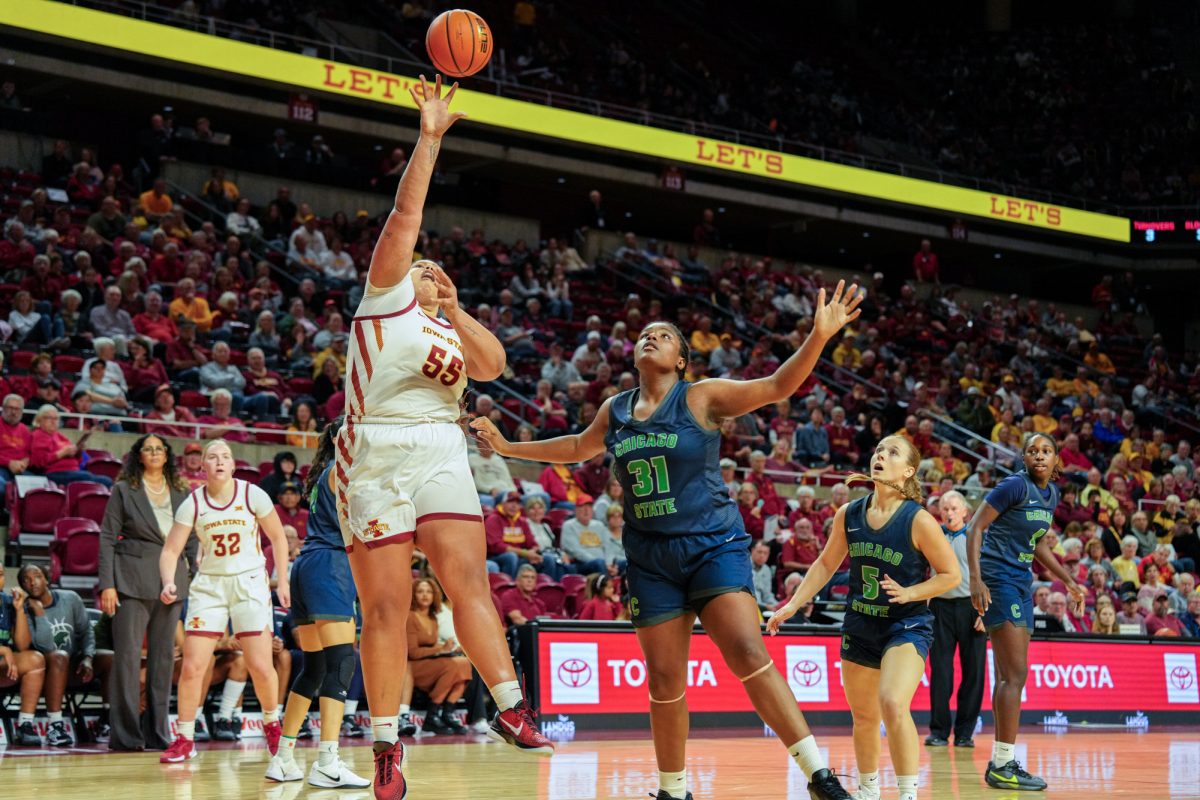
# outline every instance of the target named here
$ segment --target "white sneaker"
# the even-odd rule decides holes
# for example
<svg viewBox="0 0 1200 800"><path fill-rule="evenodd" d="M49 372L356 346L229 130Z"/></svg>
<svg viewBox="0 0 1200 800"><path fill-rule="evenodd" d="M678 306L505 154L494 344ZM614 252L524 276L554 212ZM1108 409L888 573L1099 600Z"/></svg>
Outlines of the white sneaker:
<svg viewBox="0 0 1200 800"><path fill-rule="evenodd" d="M354 774L345 763L339 759L335 764L323 767L318 763L314 763L309 771L308 783L313 786L324 788L339 788L343 787L356 788L365 788L371 786L371 781Z"/></svg>
<svg viewBox="0 0 1200 800"><path fill-rule="evenodd" d="M872 790L861 787L851 795L856 800L880 800L881 795L878 790Z"/></svg>
<svg viewBox="0 0 1200 800"><path fill-rule="evenodd" d="M303 779L303 772L294 759L284 760L281 756L277 755L271 758L265 775L266 779L278 782L297 781Z"/></svg>
<svg viewBox="0 0 1200 800"><path fill-rule="evenodd" d="M486 719L480 719L468 727L472 732L480 734L486 734L490 728L490 722Z"/></svg>

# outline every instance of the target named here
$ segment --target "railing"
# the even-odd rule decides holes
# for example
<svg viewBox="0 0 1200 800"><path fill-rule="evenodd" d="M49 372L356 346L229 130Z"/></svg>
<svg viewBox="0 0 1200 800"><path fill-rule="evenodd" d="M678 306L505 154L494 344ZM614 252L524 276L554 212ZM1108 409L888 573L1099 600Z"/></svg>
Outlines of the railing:
<svg viewBox="0 0 1200 800"><path fill-rule="evenodd" d="M905 162L853 153L784 137L756 133L652 111L524 85L489 69L490 77L474 77L472 88L500 96L725 141L934 182L959 186L1106 213L1145 218L1164 218L1186 214L1200 214L1200 203L1177 206L1124 206L1029 186L988 179ZM55 0L61 2L272 48L333 60L344 60L386 72L413 74L431 69L429 64L339 44L201 16L186 16L141 0Z"/></svg>
<svg viewBox="0 0 1200 800"><path fill-rule="evenodd" d="M941 435L941 440L949 443L955 451L967 454L973 459L979 458L981 454L965 446L963 442L974 441L983 445L988 452L997 451L1016 460L1021 458L1017 451L1007 448L960 425L948 417L933 413L925 410L921 414L935 421L935 426L939 425L953 432L955 436ZM1006 475L1013 474L1011 470L992 460L993 469Z"/></svg>

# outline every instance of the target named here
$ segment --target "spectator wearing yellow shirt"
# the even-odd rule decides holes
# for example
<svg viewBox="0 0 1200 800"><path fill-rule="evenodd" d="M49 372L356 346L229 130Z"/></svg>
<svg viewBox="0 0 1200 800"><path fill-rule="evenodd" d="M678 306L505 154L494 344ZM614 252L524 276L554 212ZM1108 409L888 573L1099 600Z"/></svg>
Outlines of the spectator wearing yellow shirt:
<svg viewBox="0 0 1200 800"><path fill-rule="evenodd" d="M1079 396L1087 395L1095 399L1099 394L1099 388L1097 384L1088 378L1088 372L1086 367L1080 366L1077 370L1076 377L1072 383L1072 389L1070 393L1078 397Z"/></svg>
<svg viewBox="0 0 1200 800"><path fill-rule="evenodd" d="M968 392L972 387L983 393L983 383L978 376L978 369L974 363L969 363L964 366L964 374L958 381L961 389L964 393Z"/></svg>
<svg viewBox="0 0 1200 800"><path fill-rule="evenodd" d="M1133 583L1135 587L1140 587L1138 548L1138 539L1131 535L1125 535L1121 541L1121 555L1111 561L1112 566L1119 579L1115 583L1119 584L1125 582Z"/></svg>
<svg viewBox="0 0 1200 800"><path fill-rule="evenodd" d="M996 442L1000 442L1000 433L1001 429L1008 429L1010 436L1010 441L1020 441L1021 437L1021 433L1020 429L1014 422L1014 417L1012 409L1005 409L1000 414L1000 419L993 428L991 434L991 441Z"/></svg>
<svg viewBox="0 0 1200 800"><path fill-rule="evenodd" d="M862 365L862 354L854 345L854 333L847 331L833 352L831 358L837 366L857 371Z"/></svg>
<svg viewBox="0 0 1200 800"><path fill-rule="evenodd" d="M153 222L157 222L159 218L171 211L174 206L172 198L167 194L166 181L160 178L155 180L152 188L142 193L139 197L139 203L147 218Z"/></svg>
<svg viewBox="0 0 1200 800"><path fill-rule="evenodd" d="M1106 374L1111 375L1116 373L1115 366L1107 355L1100 351L1098 342L1093 341L1088 348L1083 359L1085 364L1093 370Z"/></svg>
<svg viewBox="0 0 1200 800"><path fill-rule="evenodd" d="M193 279L185 277L178 282L176 289L176 297L171 302L168 309L170 317L177 322L181 317L195 323L198 333L208 333L212 328L215 315L210 309L206 299L197 296L195 283Z"/></svg>
<svg viewBox="0 0 1200 800"><path fill-rule="evenodd" d="M1181 498L1177 495L1173 494L1167 496L1164 501L1164 505L1156 512L1151 522L1157 536L1159 544L1170 544L1173 538L1173 529L1176 524L1187 519L1181 508Z"/></svg>
<svg viewBox="0 0 1200 800"><path fill-rule="evenodd" d="M1047 398L1042 398L1037 401L1035 408L1035 413L1032 418L1035 431L1040 433L1053 434L1058 428L1058 421L1051 413L1050 402Z"/></svg>
<svg viewBox="0 0 1200 800"><path fill-rule="evenodd" d="M711 353L720 347L720 336L712 331L712 318L705 315L699 318L696 329L692 333L690 339L690 347L693 353L701 354L706 360Z"/></svg>
<svg viewBox="0 0 1200 800"><path fill-rule="evenodd" d="M234 182L227 179L225 170L219 167L214 167L211 172L211 178L202 185L202 194L214 199L223 199L223 203L231 207L236 204L240 196L240 190Z"/></svg>
<svg viewBox="0 0 1200 800"><path fill-rule="evenodd" d="M1046 381L1046 389L1056 398L1062 398L1070 396L1075 393L1073 382L1063 376L1061 367L1055 365L1052 369L1052 377Z"/></svg>
<svg viewBox="0 0 1200 800"><path fill-rule="evenodd" d="M336 333L332 338L329 346L314 356L314 378L320 375L325 360L333 359L339 365L339 372L344 378L346 370L346 362L347 358L346 351L348 336L344 333Z"/></svg>

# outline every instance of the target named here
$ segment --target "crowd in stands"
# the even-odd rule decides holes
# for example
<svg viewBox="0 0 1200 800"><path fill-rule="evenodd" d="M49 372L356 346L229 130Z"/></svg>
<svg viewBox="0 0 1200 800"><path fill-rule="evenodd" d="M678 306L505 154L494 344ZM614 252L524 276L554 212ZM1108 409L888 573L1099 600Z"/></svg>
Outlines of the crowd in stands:
<svg viewBox="0 0 1200 800"><path fill-rule="evenodd" d="M596 99L627 108L626 117L645 111L770 137L786 149L805 151L804 145L919 162L951 173L1058 192L1112 205L1191 204L1200 194L1200 163L1192 156L1197 146L1193 81L1171 48L1171 39L1150 20L1075 20L1072 25L1028 24L995 34L946 21L942 26L892 20L863 30L838 27L836 40L850 39L858 46L832 48L827 22L789 29L793 46L781 51L765 38L772 29L728 19L725 7L707 4L682 14L677 6L613 6L600 11L527 1L481 0L472 8L489 20L507 58L494 60L486 79L577 96L594 113L619 113L586 103ZM200 29L206 16L290 34L320 35L302 22L307 17L328 16L387 31L420 62L428 23L445 4L367 2L331 15L326 5L309 0L269 3L158 0L176 24ZM752 62L712 57L735 42L740 50L758 54ZM599 36L606 42L598 59L595 48L570 47L570 42ZM761 7L746 18L770 18L771 8ZM657 34L660 30L676 31L667 43ZM1171 24L1196 24L1193 16Z"/></svg>

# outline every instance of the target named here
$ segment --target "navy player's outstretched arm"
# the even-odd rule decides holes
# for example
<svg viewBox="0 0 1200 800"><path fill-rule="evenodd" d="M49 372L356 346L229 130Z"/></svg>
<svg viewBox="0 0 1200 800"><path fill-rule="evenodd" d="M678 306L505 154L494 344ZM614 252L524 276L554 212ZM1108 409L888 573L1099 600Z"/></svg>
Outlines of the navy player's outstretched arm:
<svg viewBox="0 0 1200 800"><path fill-rule="evenodd" d="M898 584L885 573L880 585L887 593L892 604L916 602L936 597L957 586L962 578L957 558L949 541L937 522L928 512L921 510L914 517L912 525L912 536L914 545L935 570L936 574L921 583L905 587Z"/></svg>
<svg viewBox="0 0 1200 800"><path fill-rule="evenodd" d="M551 463L575 463L587 460L605 451L604 439L609 425L611 397L603 403L595 418L586 430L578 434L531 442L509 442L489 418L481 417L470 422L470 427L501 456Z"/></svg>
<svg viewBox="0 0 1200 800"><path fill-rule="evenodd" d="M990 591L982 580L980 572L980 561L984 531L996 520L1000 512L988 503L984 502L980 504L967 530L968 565L971 595L973 607L980 615L984 614L991 603Z"/></svg>
<svg viewBox="0 0 1200 800"><path fill-rule="evenodd" d="M368 283L377 288L391 288L404 279L411 264L412 254L420 232L424 204L443 136L454 122L466 116L460 112L449 112L449 105L458 86L457 82L442 96L441 76L437 74L434 86L430 86L422 75L418 86L410 87L409 91L420 112L420 136L399 183L394 207L390 213L374 250L368 274Z"/></svg>
<svg viewBox="0 0 1200 800"><path fill-rule="evenodd" d="M791 397L807 379L830 338L847 323L857 318L861 312L858 307L864 296L855 284L845 291L845 281L839 281L829 302L825 302L825 288L819 290L813 328L803 345L770 376L748 381L737 381L725 379L712 379L699 382L689 392L689 405L697 419L706 420L718 426L722 419L740 416Z"/></svg>
<svg viewBox="0 0 1200 800"><path fill-rule="evenodd" d="M774 635L778 632L779 626L811 601L829 581L843 562L848 552L848 547L845 530L845 516L846 506L842 506L835 514L829 537L819 557L811 566L790 600L771 617L767 624L768 632Z"/></svg>

